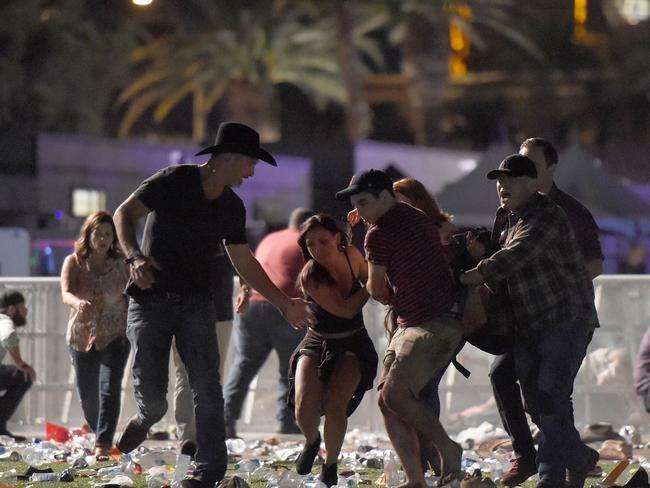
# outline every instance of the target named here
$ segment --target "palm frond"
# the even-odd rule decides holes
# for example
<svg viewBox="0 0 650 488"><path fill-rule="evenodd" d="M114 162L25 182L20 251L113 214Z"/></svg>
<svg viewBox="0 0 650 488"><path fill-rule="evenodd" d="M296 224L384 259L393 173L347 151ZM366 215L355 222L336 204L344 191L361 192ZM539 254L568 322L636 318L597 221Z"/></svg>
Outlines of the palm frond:
<svg viewBox="0 0 650 488"><path fill-rule="evenodd" d="M154 120L158 123L162 123L172 109L192 92L196 85L195 81L190 81L159 102L154 112Z"/></svg>

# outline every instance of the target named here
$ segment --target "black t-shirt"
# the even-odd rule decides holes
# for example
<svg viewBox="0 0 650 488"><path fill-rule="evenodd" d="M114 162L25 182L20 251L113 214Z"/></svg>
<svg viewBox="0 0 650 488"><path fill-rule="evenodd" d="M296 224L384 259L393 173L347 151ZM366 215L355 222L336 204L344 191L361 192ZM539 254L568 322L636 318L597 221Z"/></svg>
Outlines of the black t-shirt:
<svg viewBox="0 0 650 488"><path fill-rule="evenodd" d="M162 169L141 184L133 194L151 211L146 220L142 246L143 253L156 259L163 270L154 269L155 283L150 291L142 290L130 282L126 292L133 296L159 291L172 292L183 295L202 294L208 296L212 293L211 269L214 258L220 251L220 244L223 240L226 245L247 243L245 228L245 208L241 199L227 186L217 199L209 200L205 197L201 183L199 167L194 165L181 165Z"/></svg>

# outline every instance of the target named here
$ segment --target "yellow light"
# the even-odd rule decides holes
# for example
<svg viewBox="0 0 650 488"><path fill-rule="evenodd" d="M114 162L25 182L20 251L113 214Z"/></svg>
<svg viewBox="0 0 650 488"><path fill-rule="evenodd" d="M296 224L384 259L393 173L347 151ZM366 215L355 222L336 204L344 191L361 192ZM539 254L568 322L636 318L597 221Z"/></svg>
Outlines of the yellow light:
<svg viewBox="0 0 650 488"><path fill-rule="evenodd" d="M132 2L134 5L141 6L145 6L149 5L153 3L153 0L132 0Z"/></svg>
<svg viewBox="0 0 650 488"><path fill-rule="evenodd" d="M459 26L452 22L450 25L449 33L450 35L450 45L453 51L462 51L465 46L465 41L464 36L462 30Z"/></svg>
<svg viewBox="0 0 650 488"><path fill-rule="evenodd" d="M458 76L462 76L466 75L468 70L466 64L464 60L458 56L452 55L449 60L449 71L451 75L455 77Z"/></svg>
<svg viewBox="0 0 650 488"><path fill-rule="evenodd" d="M580 25L584 25L587 20L587 8L588 0L574 0L574 19L576 24Z"/></svg>

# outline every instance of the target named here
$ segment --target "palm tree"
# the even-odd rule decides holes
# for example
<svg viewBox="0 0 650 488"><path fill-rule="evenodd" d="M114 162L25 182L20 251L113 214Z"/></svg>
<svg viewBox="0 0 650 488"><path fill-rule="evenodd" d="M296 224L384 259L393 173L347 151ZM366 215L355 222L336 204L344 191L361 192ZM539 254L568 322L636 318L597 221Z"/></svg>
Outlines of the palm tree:
<svg viewBox="0 0 650 488"><path fill-rule="evenodd" d="M451 52L449 41L449 26L452 21L466 34L477 49L485 50L487 46L483 33L490 32L508 40L538 60L544 59L542 53L522 31L522 22L527 16L516 0L389 0L385 5L390 10L393 21L391 40L401 47L401 71L405 76L410 100L415 113L414 128L416 143L427 145L441 140L441 109L450 79L448 65Z"/></svg>
<svg viewBox="0 0 650 488"><path fill-rule="evenodd" d="M0 18L0 37L3 41L0 56L0 70L2 77L0 84L0 126L6 125L16 127L26 119L40 129L103 134L106 129L106 116L120 82L125 75L128 64L125 60L135 41L129 22L120 22L110 25L98 23L82 0L61 0L55 3L42 0L12 0L3 4L3 14Z"/></svg>
<svg viewBox="0 0 650 488"><path fill-rule="evenodd" d="M135 122L151 108L156 122L162 122L176 105L189 96L193 98L193 122L192 139L197 142L205 140L207 118L217 103L223 99L228 116L259 128L263 138L268 139L274 135L273 105L277 87L284 83L299 87L320 108L329 102L346 103L347 93L341 77L341 67L337 59L337 31L332 18L314 19L308 9L294 3L290 8L280 1L271 9L263 1L259 8L246 8L218 16L214 15L214 3L207 0L193 0L195 5L205 10L205 28L180 27L171 34L154 40L133 52L133 61L142 67L142 73L119 95L118 104L129 104L119 129L119 136L126 136ZM375 59L379 50L368 49L367 54Z"/></svg>

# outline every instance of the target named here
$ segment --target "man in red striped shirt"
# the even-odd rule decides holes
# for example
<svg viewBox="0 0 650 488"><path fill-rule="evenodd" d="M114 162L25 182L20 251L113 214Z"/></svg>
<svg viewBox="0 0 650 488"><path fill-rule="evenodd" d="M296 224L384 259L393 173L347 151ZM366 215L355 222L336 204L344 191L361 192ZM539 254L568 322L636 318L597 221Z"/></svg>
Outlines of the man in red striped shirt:
<svg viewBox="0 0 650 488"><path fill-rule="evenodd" d="M379 405L383 415L388 434L401 461L407 478L404 487L425 486L421 458L421 442L434 445L440 455L443 483L459 475L462 449L449 438L437 417L420 394L430 381L439 371L447 366L461 339L458 321L451 311L456 299L454 283L435 223L422 212L395 199L390 178L382 171L370 170L355 174L347 188L337 193L339 199L350 199L352 205L369 227L365 242L369 276L367 286L369 293L380 302L390 304L397 318L398 327L387 348L379 386L380 392Z"/></svg>

